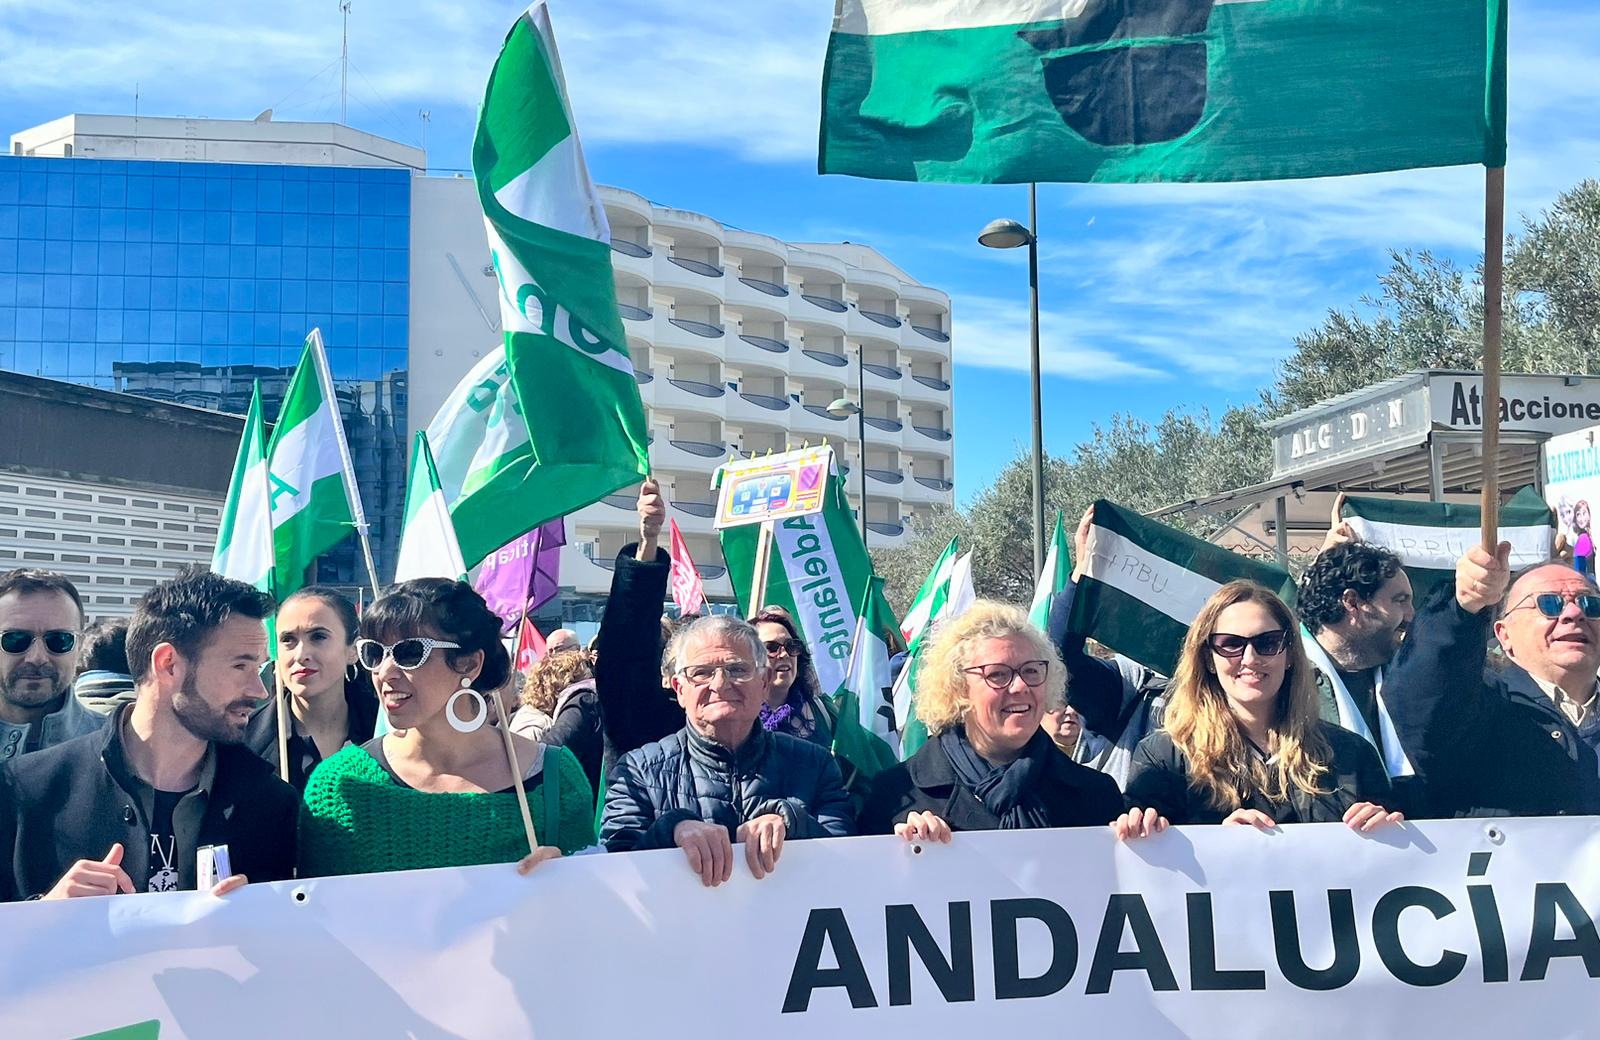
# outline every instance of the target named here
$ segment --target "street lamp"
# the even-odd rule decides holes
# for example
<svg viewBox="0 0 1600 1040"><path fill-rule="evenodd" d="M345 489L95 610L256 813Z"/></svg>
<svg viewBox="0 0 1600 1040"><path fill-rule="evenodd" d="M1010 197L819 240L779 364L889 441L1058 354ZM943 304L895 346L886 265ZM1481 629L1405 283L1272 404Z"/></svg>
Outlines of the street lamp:
<svg viewBox="0 0 1600 1040"><path fill-rule="evenodd" d="M1027 246L1029 251L1030 319L1030 362L1032 405L1032 448L1034 575L1036 579L1043 572L1045 553L1040 355L1036 186L1029 183L1029 223L1026 227L1014 220L1000 219L989 222L978 235L978 242L985 247L1003 249Z"/></svg>
<svg viewBox="0 0 1600 1040"><path fill-rule="evenodd" d="M866 545L868 537L867 516L866 461L865 418L864 408L846 397L838 397L827 406L828 413L838 418L846 418L854 414L858 420L858 433L860 441L860 494L861 500L860 521L863 544ZM858 381L858 392L863 392L862 400L864 404L864 389Z"/></svg>

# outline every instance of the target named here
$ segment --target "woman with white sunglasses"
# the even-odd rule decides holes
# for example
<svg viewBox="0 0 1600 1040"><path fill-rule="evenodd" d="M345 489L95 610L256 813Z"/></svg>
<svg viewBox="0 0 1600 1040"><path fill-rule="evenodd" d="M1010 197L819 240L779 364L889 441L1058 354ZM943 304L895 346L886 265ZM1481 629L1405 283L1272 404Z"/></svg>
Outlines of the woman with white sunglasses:
<svg viewBox="0 0 1600 1040"><path fill-rule="evenodd" d="M356 646L359 665L369 671L391 730L359 746L348 747L322 764L306 789L300 839L300 876L317 876L518 861L524 873L540 861L593 845L593 795L582 768L570 752L493 730L486 696L505 683L511 664L500 638L501 623L477 592L463 582L429 578L397 584L364 613ZM517 788L521 786L539 847L531 853Z"/></svg>
<svg viewBox="0 0 1600 1040"><path fill-rule="evenodd" d="M1246 580L1224 584L1205 605L1189 630L1170 686L1162 729L1144 738L1135 752L1125 793L1128 810L1112 824L1120 839L1149 836L1173 824L1241 824L1269 830L1280 824L1342 821L1361 833L1404 818L1384 807L1392 795L1386 771L1374 747L1361 737L1320 720L1314 676L1301 643L1294 635L1300 627L1290 608L1270 590Z"/></svg>

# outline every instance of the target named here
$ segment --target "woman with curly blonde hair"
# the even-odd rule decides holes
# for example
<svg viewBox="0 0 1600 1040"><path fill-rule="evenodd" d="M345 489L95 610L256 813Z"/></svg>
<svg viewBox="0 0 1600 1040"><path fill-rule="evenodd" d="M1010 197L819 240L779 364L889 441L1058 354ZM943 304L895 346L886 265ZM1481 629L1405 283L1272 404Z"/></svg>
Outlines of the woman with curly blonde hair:
<svg viewBox="0 0 1600 1040"><path fill-rule="evenodd" d="M1064 703L1066 672L1054 647L1019 608L981 600L939 628L916 677L917 716L929 732L928 740L910 759L876 776L860 824L860 834L895 833L910 841L927 840L948 842L953 831L1102 825L1114 819L1123 807L1113 779L1070 760L1041 728L1043 715Z"/></svg>
<svg viewBox="0 0 1600 1040"><path fill-rule="evenodd" d="M603 717L594 677L594 657L589 650L570 649L547 654L526 671L521 692L521 706L512 718L512 731L547 745L566 747L577 758L592 786L598 787L603 753Z"/></svg>
<svg viewBox="0 0 1600 1040"><path fill-rule="evenodd" d="M1249 824L1265 830L1284 823L1340 821L1362 832L1404 817L1384 807L1393 798L1386 771L1375 749L1362 737L1320 720L1314 674L1299 638L1300 625L1289 607L1271 591L1250 581L1233 581L1221 587L1204 606L1188 632L1172 682L1162 729L1143 739L1135 753L1126 790L1128 811L1112 825L1120 838L1147 836L1171 824Z"/></svg>

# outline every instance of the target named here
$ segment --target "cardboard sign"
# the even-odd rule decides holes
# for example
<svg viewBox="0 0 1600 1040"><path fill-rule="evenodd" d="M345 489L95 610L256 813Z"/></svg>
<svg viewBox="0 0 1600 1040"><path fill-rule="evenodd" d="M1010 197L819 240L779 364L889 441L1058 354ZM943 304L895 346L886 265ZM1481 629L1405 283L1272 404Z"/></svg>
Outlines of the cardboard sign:
<svg viewBox="0 0 1600 1040"><path fill-rule="evenodd" d="M715 528L721 529L803 516L819 512L823 506L827 478L833 466L833 452L829 446L791 451L761 458L729 462L720 472L720 491Z"/></svg>

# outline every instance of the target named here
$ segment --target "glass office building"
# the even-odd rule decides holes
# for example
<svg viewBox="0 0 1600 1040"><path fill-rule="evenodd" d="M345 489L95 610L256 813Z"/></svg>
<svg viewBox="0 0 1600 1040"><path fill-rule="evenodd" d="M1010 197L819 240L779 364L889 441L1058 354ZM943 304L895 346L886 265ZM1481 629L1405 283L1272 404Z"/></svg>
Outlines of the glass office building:
<svg viewBox="0 0 1600 1040"><path fill-rule="evenodd" d="M274 418L309 329L322 329L373 536L380 574L388 575L398 540L403 497L407 394L411 178L409 169L0 156L0 368L230 412L244 412L253 382L260 380L268 419ZM366 584L354 540L324 558L318 578L342 583Z"/></svg>

